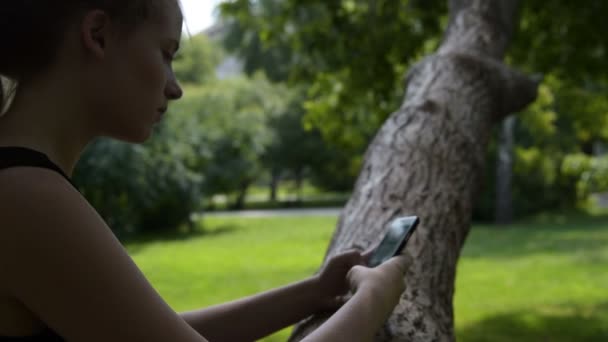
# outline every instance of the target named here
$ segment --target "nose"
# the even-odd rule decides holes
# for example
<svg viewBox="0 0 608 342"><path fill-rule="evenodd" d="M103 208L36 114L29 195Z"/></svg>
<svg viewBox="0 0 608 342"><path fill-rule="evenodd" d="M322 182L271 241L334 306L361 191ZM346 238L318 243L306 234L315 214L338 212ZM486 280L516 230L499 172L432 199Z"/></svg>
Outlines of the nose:
<svg viewBox="0 0 608 342"><path fill-rule="evenodd" d="M165 88L165 96L170 100L176 100L180 99L183 95L183 91L177 80L173 77L168 81L168 82Z"/></svg>

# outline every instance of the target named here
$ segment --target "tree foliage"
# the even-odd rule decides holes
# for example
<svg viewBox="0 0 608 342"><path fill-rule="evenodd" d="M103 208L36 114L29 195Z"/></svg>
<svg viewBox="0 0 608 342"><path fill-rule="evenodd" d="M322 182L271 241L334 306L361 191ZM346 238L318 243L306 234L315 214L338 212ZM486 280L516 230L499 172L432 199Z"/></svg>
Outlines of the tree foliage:
<svg viewBox="0 0 608 342"><path fill-rule="evenodd" d="M175 105L175 110L181 114L179 120L186 120L191 122L180 124L188 130L200 132L196 144L207 151L209 157L201 171L205 176L204 192L206 196L222 193L242 192L263 173L262 157L274 139L274 133L270 127L270 122L284 113L289 95L286 88L269 82L262 74L250 78L242 77L213 82L190 89L190 94L183 100Z"/></svg>
<svg viewBox="0 0 608 342"><path fill-rule="evenodd" d="M608 171L602 166L604 157L597 156L597 147L608 141L608 54L608 38L603 33L608 24L602 15L608 8L608 3L600 0L592 0L581 3L562 0L548 2L534 0L526 2L522 12L521 26L511 53L512 62L532 71L546 74L544 92L549 93L550 101L547 96L541 97L542 106L534 105L523 117L521 125L527 134L519 134L520 154L527 157L529 166L532 159L540 160L535 165L548 165L545 179L554 179L556 186L552 192L560 191L562 200L569 200L583 199L592 192L608 190L600 185L608 181ZM589 162L578 163L583 159Z"/></svg>
<svg viewBox="0 0 608 342"><path fill-rule="evenodd" d="M221 9L230 30L226 40L228 48L238 51L250 70L262 69L268 74L278 74L280 79L288 79L293 83L310 85L306 103L306 122L320 129L325 138L339 145L360 150L364 147L388 114L397 107L402 95L403 75L408 66L437 43L428 39L438 35L445 8L444 1L395 1L389 0L371 1L292 1L266 0L254 1L239 0L223 3Z"/></svg>
<svg viewBox="0 0 608 342"><path fill-rule="evenodd" d="M235 0L223 4L221 10L230 32L227 36L227 45L243 57L251 70L281 71L281 78L309 88L304 104L306 125L320 128L324 138L355 158L367 144L388 113L399 107L403 92L402 82L410 66L437 46L446 21L446 1L380 1L358 0L334 2L319 1ZM563 0L549 2L534 0L524 2L520 12L520 26L508 55L508 62L525 71L545 75L538 102L520 114L516 128L515 173L514 185L516 213L523 214L564 205L573 205L575 183L584 182L584 174L602 175L602 168L580 170L576 175L566 165L570 156L583 154L591 158L592 146L608 139L606 132L607 58L608 39L601 29L607 25L603 15L608 9L606 1L590 0L584 4ZM489 217L493 212L492 184L493 170L490 170L479 212L479 217ZM491 147L488 154L491 163L495 160L495 150ZM264 64L268 55L273 55L272 63ZM589 167L600 163L583 163Z"/></svg>
<svg viewBox="0 0 608 342"><path fill-rule="evenodd" d="M183 224L189 224L190 214L199 207L201 191L202 177L191 164L195 155L191 148L174 137L170 137L168 130L159 129L155 137L143 145L131 145L102 138L89 146L79 163L76 170L74 180L83 194L104 218L111 228L120 233L124 233L159 230L172 230Z"/></svg>
<svg viewBox="0 0 608 342"><path fill-rule="evenodd" d="M223 50L215 43L207 38L205 35L199 34L185 39L182 43L182 46L176 57L174 64L174 71L178 80L182 83L187 84L201 84L211 80L215 79L215 69L224 56Z"/></svg>

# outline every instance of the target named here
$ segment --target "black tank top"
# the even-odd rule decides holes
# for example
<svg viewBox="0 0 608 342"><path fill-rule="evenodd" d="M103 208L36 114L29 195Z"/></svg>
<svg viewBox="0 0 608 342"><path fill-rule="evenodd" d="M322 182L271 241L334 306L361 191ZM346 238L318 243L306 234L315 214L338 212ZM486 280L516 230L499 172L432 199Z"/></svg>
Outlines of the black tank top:
<svg viewBox="0 0 608 342"><path fill-rule="evenodd" d="M13 167L25 166L26 167L36 167L49 169L58 173L71 183L73 185L74 185L69 177L54 163L44 154L38 151L23 147L0 147L0 170Z"/></svg>
<svg viewBox="0 0 608 342"><path fill-rule="evenodd" d="M26 148L20 147L0 147L0 171L7 168L23 166L28 167L36 167L49 169L57 172L72 184L76 188L68 176L54 163L44 154L40 152ZM0 336L0 342L62 342L64 339L48 328L47 331L37 335L22 337L16 337Z"/></svg>

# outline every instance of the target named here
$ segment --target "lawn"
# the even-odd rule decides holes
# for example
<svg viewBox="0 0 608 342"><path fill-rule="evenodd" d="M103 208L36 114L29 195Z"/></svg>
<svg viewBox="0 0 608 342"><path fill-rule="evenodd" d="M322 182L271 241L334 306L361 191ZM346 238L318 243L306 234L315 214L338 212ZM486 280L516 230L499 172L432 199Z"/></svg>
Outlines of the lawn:
<svg viewBox="0 0 608 342"><path fill-rule="evenodd" d="M506 227L475 225L464 248L458 270L455 301L456 330L459 341L608 341L608 258L608 219L575 216L564 217L554 216L540 217ZM181 235L165 236L161 239L142 238L124 243L136 262L165 299L178 311L193 309L233 299L301 279L313 273L319 265L336 221L330 217L253 218L209 217L202 221L200 230L188 238ZM263 340L267 341L286 341L287 330Z"/></svg>

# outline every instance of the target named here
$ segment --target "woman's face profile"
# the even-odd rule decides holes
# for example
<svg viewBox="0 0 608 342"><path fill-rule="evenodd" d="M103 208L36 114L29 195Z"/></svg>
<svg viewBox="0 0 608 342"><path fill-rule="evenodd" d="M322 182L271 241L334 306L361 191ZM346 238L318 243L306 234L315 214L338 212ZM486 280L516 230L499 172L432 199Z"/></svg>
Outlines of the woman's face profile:
<svg viewBox="0 0 608 342"><path fill-rule="evenodd" d="M98 84L94 85L96 98L94 108L96 124L103 130L100 134L131 142L143 142L151 135L153 126L161 120L170 100L175 100L181 97L182 91L175 77L172 67L173 56L179 47L183 18L177 0L160 0L162 3L152 16L141 23L131 32L115 39L105 48L107 52L100 70L95 73L99 77Z"/></svg>

